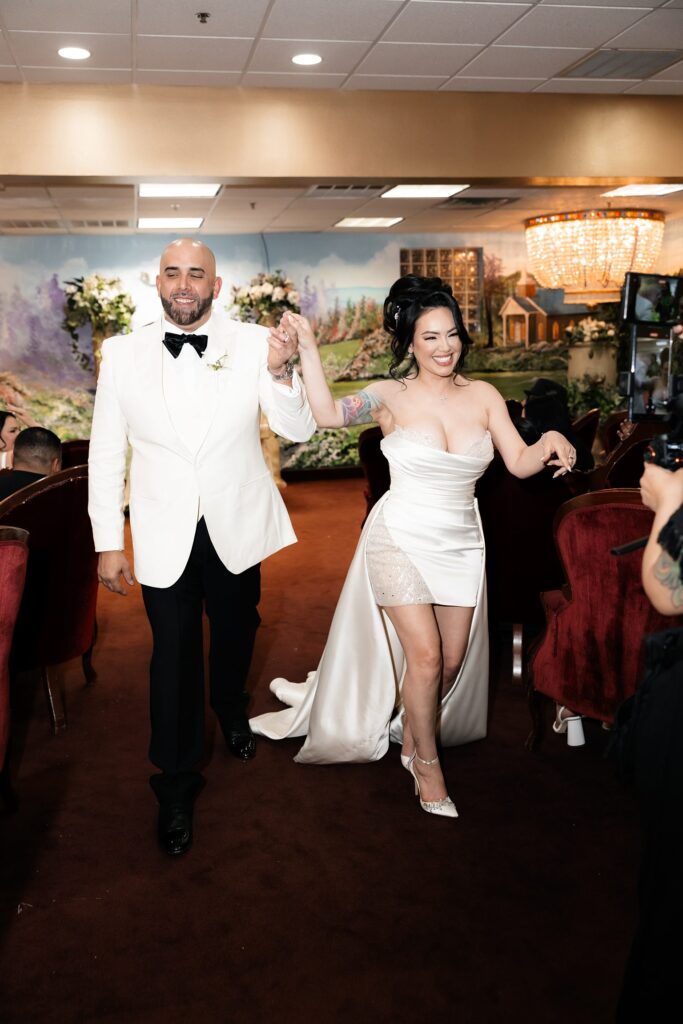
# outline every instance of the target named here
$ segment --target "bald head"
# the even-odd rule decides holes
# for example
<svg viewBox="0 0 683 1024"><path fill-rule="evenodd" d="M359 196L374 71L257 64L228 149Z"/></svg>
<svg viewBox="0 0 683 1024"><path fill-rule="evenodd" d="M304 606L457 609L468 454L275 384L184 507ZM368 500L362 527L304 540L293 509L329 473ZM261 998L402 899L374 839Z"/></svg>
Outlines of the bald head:
<svg viewBox="0 0 683 1024"><path fill-rule="evenodd" d="M222 282L216 275L215 255L203 242L189 238L180 238L169 244L161 255L159 274L156 281L158 293L167 318L175 324L186 329L193 330L200 326L210 317L213 300L218 297Z"/></svg>

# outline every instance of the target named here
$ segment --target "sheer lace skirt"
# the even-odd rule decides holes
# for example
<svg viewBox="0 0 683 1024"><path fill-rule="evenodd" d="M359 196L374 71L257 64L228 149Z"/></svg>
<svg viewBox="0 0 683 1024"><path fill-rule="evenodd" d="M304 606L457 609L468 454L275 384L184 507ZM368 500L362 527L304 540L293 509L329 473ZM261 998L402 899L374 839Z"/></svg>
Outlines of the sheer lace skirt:
<svg viewBox="0 0 683 1024"><path fill-rule="evenodd" d="M366 559L369 579L377 604L384 607L434 603L434 600L421 574L404 551L396 545L389 532L384 519L383 508L378 514L373 524L367 540Z"/></svg>

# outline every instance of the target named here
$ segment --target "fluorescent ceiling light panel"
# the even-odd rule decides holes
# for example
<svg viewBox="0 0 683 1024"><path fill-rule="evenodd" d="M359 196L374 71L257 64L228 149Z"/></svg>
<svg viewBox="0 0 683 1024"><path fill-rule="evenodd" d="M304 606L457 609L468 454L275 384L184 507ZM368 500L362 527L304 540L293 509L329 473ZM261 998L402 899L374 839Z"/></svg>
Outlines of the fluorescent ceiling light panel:
<svg viewBox="0 0 683 1024"><path fill-rule="evenodd" d="M139 198L214 198L222 186L218 183L178 184L158 183L139 184Z"/></svg>
<svg viewBox="0 0 683 1024"><path fill-rule="evenodd" d="M402 221L405 218L399 217L347 217L337 222L334 226L340 228L388 228Z"/></svg>
<svg viewBox="0 0 683 1024"><path fill-rule="evenodd" d="M416 185L397 185L382 194L381 198L394 198L398 199L409 198L448 198L470 187L466 184L458 185L418 184Z"/></svg>
<svg viewBox="0 0 683 1024"><path fill-rule="evenodd" d="M139 217L137 224L138 229L195 229L200 227L203 222L203 218L199 217Z"/></svg>
<svg viewBox="0 0 683 1024"><path fill-rule="evenodd" d="M298 54L292 57L292 63L302 66L309 66L316 65L322 62L322 58L320 55L311 53L301 53L303 54Z"/></svg>
<svg viewBox="0 0 683 1024"><path fill-rule="evenodd" d="M608 192L601 194L604 197L662 196L683 190L683 184L635 184L620 187Z"/></svg>
<svg viewBox="0 0 683 1024"><path fill-rule="evenodd" d="M78 47L63 47L58 50L58 55L63 58L71 60L83 60L88 59L91 55L90 51L84 48Z"/></svg>

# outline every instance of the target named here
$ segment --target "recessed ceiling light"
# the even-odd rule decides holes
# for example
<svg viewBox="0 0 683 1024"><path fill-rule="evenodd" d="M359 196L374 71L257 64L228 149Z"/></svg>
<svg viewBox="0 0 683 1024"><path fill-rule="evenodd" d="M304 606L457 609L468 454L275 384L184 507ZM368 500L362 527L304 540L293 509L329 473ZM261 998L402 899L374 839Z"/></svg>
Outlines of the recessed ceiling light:
<svg viewBox="0 0 683 1024"><path fill-rule="evenodd" d="M221 185L217 183L183 184L149 183L139 185L138 189L140 198L171 198L175 197L190 198L214 198L220 190Z"/></svg>
<svg viewBox="0 0 683 1024"><path fill-rule="evenodd" d="M306 66L316 65L322 62L322 58L320 55L311 53L296 54L291 60L294 64Z"/></svg>
<svg viewBox="0 0 683 1024"><path fill-rule="evenodd" d="M83 60L88 59L91 55L90 51L84 48L78 47L63 47L58 50L58 55L63 58L71 60Z"/></svg>
<svg viewBox="0 0 683 1024"><path fill-rule="evenodd" d="M195 229L200 227L203 222L203 217L139 217L136 225L140 229Z"/></svg>
<svg viewBox="0 0 683 1024"><path fill-rule="evenodd" d="M333 226L340 228L388 228L402 221L405 218L399 217L345 217Z"/></svg>
<svg viewBox="0 0 683 1024"><path fill-rule="evenodd" d="M417 184L415 185L397 185L382 194L381 198L394 198L398 199L407 198L448 198L466 189L470 186L466 184L459 185Z"/></svg>
<svg viewBox="0 0 683 1024"><path fill-rule="evenodd" d="M614 190L601 194L604 197L623 197L646 196L661 196L683 190L683 184L635 184L620 187Z"/></svg>

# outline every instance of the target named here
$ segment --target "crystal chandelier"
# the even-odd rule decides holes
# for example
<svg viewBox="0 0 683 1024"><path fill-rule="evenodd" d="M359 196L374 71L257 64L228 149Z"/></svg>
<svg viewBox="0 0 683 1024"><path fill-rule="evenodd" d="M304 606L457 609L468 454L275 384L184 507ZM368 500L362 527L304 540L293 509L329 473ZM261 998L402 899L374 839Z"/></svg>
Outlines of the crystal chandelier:
<svg viewBox="0 0 683 1024"><path fill-rule="evenodd" d="M661 211L634 209L597 209L545 215L525 220L527 250L533 274L543 287L564 289L567 302L592 304L608 301L618 301L626 271L651 272L661 250L664 228L664 215Z"/></svg>

